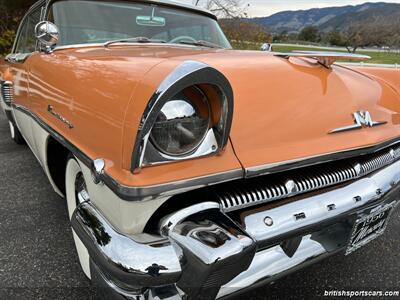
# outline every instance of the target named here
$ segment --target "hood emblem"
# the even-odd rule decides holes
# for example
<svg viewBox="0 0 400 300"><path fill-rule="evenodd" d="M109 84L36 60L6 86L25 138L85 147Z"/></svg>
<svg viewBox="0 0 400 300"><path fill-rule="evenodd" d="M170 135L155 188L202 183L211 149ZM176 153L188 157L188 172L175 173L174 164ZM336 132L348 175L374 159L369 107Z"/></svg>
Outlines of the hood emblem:
<svg viewBox="0 0 400 300"><path fill-rule="evenodd" d="M384 121L373 121L371 115L368 111L360 111L353 113L354 123L356 124L339 128L332 130L329 132L330 134L348 131L358 129L369 127L373 127L386 124L388 122Z"/></svg>

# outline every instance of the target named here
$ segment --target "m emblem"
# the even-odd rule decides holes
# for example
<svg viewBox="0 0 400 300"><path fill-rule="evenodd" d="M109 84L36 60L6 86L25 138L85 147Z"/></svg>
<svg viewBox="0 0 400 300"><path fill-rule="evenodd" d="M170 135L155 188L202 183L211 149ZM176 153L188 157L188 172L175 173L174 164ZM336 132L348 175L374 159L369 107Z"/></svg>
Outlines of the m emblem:
<svg viewBox="0 0 400 300"><path fill-rule="evenodd" d="M380 121L376 122L372 120L371 114L367 111L359 111L354 113L353 112L353 116L355 124L335 129L329 132L330 134L335 133L364 128L365 127L372 127L385 124L388 122L384 121Z"/></svg>
<svg viewBox="0 0 400 300"><path fill-rule="evenodd" d="M372 127L375 125L375 121L374 123L369 112L367 111L361 111L359 112L353 113L353 118L354 116L355 123L361 126L368 127L366 126Z"/></svg>

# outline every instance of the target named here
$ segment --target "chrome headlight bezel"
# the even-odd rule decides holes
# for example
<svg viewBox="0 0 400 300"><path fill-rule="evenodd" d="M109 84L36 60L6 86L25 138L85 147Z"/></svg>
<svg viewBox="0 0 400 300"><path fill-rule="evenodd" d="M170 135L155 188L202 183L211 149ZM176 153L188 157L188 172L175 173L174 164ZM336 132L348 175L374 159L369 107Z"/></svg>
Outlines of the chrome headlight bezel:
<svg viewBox="0 0 400 300"><path fill-rule="evenodd" d="M177 67L161 84L150 100L145 112L142 117L137 134L132 156L131 171L138 172L142 167L146 166L192 159L217 154L224 150L229 139L233 113L233 92L230 83L223 74L203 63L192 61L186 61ZM200 144L193 150L181 155L169 155L159 150L151 141L150 137L153 128L161 111L167 102L171 101L177 95L186 89L194 87L199 90L206 96L210 106L211 120L210 126Z"/></svg>

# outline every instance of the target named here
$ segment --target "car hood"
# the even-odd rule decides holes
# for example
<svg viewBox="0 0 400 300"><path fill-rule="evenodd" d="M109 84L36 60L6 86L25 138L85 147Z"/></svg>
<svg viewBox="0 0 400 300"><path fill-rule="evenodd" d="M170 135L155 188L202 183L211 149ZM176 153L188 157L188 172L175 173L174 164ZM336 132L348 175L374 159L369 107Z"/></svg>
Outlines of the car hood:
<svg viewBox="0 0 400 300"><path fill-rule="evenodd" d="M311 59L294 58L286 59L262 52L250 51L215 51L196 55L174 57L183 60L196 60L206 63L223 73L231 83L234 92L235 104L231 136L231 140L236 154L242 165L247 169L258 168L263 169L276 164L369 146L400 136L400 96L396 90L383 81L341 66L334 66L330 70ZM359 111L368 111L375 122L387 122L384 125L331 134L331 130L355 124L353 114Z"/></svg>
<svg viewBox="0 0 400 300"><path fill-rule="evenodd" d="M338 66L328 69L312 61L303 59L285 59L259 54L239 53L234 56L220 61L211 59L204 61L224 73L232 84L235 97L235 106L231 138L236 153L243 166L247 169L261 166L290 161L373 145L393 138L399 135L400 109L400 96L395 90L382 81L378 81L360 73ZM354 124L353 113L367 110L375 122L387 122L385 125L332 134L330 132L335 129Z"/></svg>
<svg viewBox="0 0 400 300"><path fill-rule="evenodd" d="M130 123L124 140L131 146L140 117L139 112L143 112L152 94L167 75L183 61L192 60L202 62L218 70L225 75L232 85L235 99L234 115L230 138L235 153L242 166L246 169L268 167L276 164L348 150L370 146L399 136L400 113L400 96L396 90L383 81L344 67L336 66L328 69L311 59L295 58L285 59L266 52L221 50L179 46L113 46L108 49L87 49L83 51L92 57L100 57L107 53L122 57L137 70L138 66L134 64L136 56L141 62L147 58L150 63L143 72L143 79L133 95L133 105L128 110L126 117L135 123ZM331 134L332 130L354 124L353 112L368 111L374 121L387 122L384 125ZM126 160L130 159L131 149L126 149Z"/></svg>

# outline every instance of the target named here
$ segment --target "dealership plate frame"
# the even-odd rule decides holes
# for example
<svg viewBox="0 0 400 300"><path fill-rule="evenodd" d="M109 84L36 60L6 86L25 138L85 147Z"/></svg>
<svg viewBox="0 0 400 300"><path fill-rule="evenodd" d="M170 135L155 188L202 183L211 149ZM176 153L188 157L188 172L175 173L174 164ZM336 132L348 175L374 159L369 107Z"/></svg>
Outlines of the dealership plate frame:
<svg viewBox="0 0 400 300"><path fill-rule="evenodd" d="M397 200L383 206L380 206L374 209L367 215L358 219L355 223L353 227L351 236L349 240L347 249L345 254L346 256L356 251L379 237L384 234L394 209L398 205ZM371 234L366 235L366 237L362 238L360 242L354 243L354 239L358 236L359 232L359 225L366 222L369 219L379 215L388 212L384 218L382 217L383 222L382 226ZM373 221L367 225L363 225L362 228L370 229L370 224L378 225Z"/></svg>

